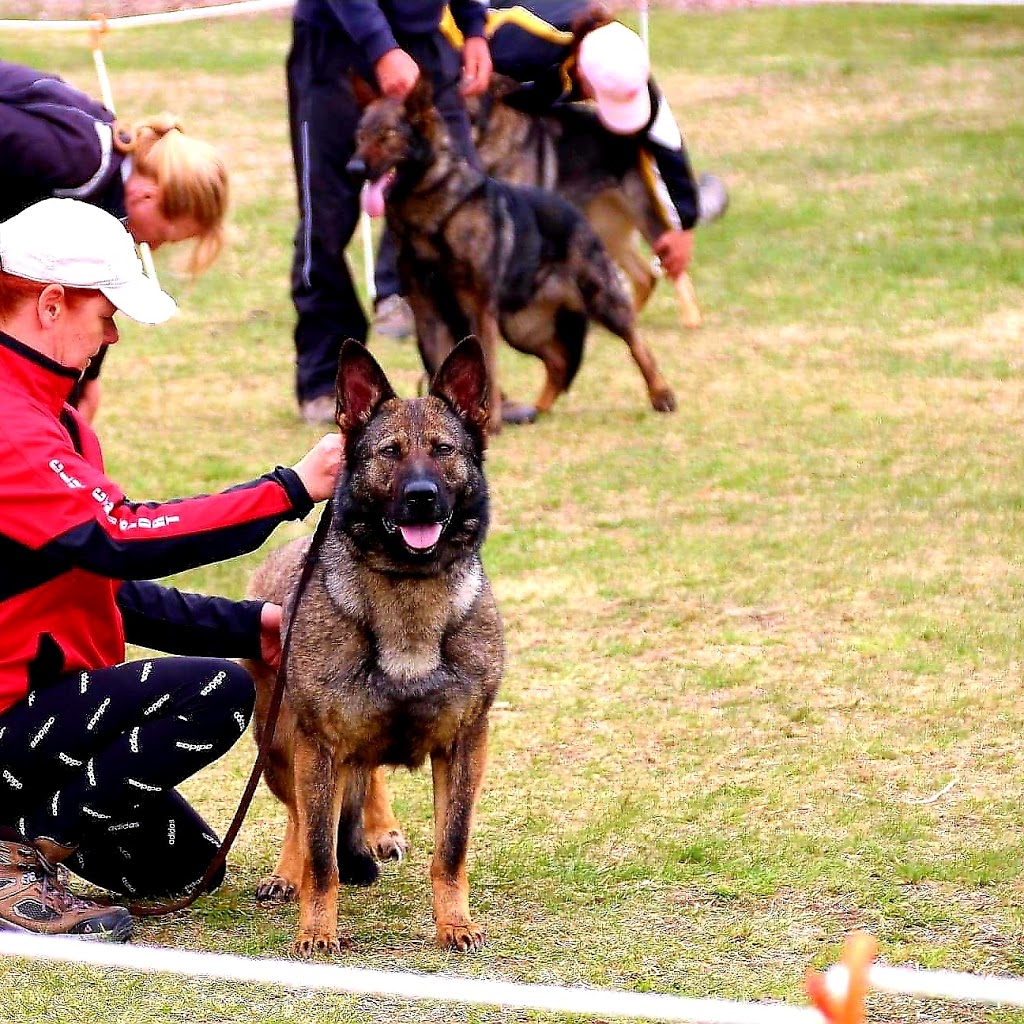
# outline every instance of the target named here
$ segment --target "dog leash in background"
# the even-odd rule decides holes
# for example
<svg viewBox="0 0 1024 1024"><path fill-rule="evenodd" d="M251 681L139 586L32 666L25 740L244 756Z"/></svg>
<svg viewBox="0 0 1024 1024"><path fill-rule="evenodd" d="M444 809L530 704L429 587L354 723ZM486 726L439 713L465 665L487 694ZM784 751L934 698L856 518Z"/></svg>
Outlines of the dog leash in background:
<svg viewBox="0 0 1024 1024"><path fill-rule="evenodd" d="M257 745L257 756L237 809L218 850L202 878L191 893L168 902L137 904L130 904L127 909L133 916L144 917L162 916L189 908L201 896L207 892L209 884L226 863L228 855L246 816L266 764L273 739L286 685L286 668L290 651L292 630L296 610L311 578L315 562L314 556L322 545L332 518L332 499L328 498L303 563L296 591L292 614L284 635L281 657L274 688L268 708L264 729Z"/></svg>
<svg viewBox="0 0 1024 1024"><path fill-rule="evenodd" d="M90 47L101 92L101 97L104 105L112 114L116 114L110 81L105 62L102 46L103 36L108 32L108 24L105 14L96 13L91 16L92 26L90 30ZM144 241L138 244L139 253L147 276L159 287L155 265L149 244ZM125 126L115 122L113 126L115 145L121 152L125 151L118 143L119 139L123 144L126 132ZM126 129L128 137L133 134L130 129Z"/></svg>

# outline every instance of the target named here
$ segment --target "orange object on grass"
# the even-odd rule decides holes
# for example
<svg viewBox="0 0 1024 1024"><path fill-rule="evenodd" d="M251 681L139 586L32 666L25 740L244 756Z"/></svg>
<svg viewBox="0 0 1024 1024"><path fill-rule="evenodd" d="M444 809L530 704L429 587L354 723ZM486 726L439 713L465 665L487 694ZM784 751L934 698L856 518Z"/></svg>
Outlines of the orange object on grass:
<svg viewBox="0 0 1024 1024"><path fill-rule="evenodd" d="M831 991L824 972L819 972L809 968L805 980L806 989L811 1000L831 1024L863 1024L865 1013L865 998L869 987L868 973L878 953L878 940L865 931L856 931L847 938L840 963L846 969L848 976L845 993L837 995Z"/></svg>

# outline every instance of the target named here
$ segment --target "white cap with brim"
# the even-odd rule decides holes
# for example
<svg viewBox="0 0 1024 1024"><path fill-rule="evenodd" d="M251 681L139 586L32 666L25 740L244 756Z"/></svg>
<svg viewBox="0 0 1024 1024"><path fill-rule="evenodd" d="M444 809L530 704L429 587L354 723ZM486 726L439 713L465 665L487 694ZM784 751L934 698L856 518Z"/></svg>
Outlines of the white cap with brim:
<svg viewBox="0 0 1024 1024"><path fill-rule="evenodd" d="M11 275L33 281L79 289L100 290L119 310L132 319L148 325L162 324L177 311L175 301L146 275L131 235L116 218L102 209L77 200L52 198L39 202L0 224L0 270Z"/></svg>
<svg viewBox="0 0 1024 1024"><path fill-rule="evenodd" d="M651 104L648 84L650 65L645 46L637 34L619 22L612 22L592 30L583 38L578 51L578 68L593 95L599 119L611 131L618 134L633 134L644 128L651 118Z"/></svg>

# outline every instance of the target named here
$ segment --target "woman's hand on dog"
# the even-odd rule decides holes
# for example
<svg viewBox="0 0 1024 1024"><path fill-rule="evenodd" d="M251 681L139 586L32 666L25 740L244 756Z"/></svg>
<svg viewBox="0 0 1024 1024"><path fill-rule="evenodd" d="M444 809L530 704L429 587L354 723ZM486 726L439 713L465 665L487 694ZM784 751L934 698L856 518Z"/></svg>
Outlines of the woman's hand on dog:
<svg viewBox="0 0 1024 1024"><path fill-rule="evenodd" d="M419 68L414 59L405 51L400 48L396 48L387 52L376 61L375 71L379 88L384 96L395 99L404 100L414 87L420 75Z"/></svg>
<svg viewBox="0 0 1024 1024"><path fill-rule="evenodd" d="M324 435L316 445L292 467L300 479L311 499L316 503L333 495L342 464L344 453L343 439L339 433Z"/></svg>
<svg viewBox="0 0 1024 1024"><path fill-rule="evenodd" d="M463 96L469 97L481 95L487 90L493 68L488 42L484 37L471 37L465 40L462 51L463 72L460 91Z"/></svg>
<svg viewBox="0 0 1024 1024"><path fill-rule="evenodd" d="M262 660L271 667L275 669L279 668L282 654L281 631L282 614L283 610L281 605L268 602L262 606L260 621L260 651Z"/></svg>

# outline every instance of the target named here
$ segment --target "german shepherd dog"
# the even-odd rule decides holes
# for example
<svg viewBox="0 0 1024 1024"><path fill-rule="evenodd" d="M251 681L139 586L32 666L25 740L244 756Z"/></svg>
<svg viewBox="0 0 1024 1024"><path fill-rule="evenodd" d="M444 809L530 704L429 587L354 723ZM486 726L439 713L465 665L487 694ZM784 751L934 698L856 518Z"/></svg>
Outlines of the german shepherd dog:
<svg viewBox="0 0 1024 1024"><path fill-rule="evenodd" d="M467 101L477 151L486 174L514 183L555 190L584 212L614 261L625 273L632 289L636 311L641 311L651 295L659 276L650 258L638 248L638 235L652 248L666 228L641 172L641 148L636 136L617 135L604 127L593 110L582 104L564 104L539 114L520 109L524 92L518 82L492 74L490 89L483 96ZM699 224L707 224L722 216L728 207L728 192L722 180L712 174L698 176Z"/></svg>
<svg viewBox="0 0 1024 1024"><path fill-rule="evenodd" d="M435 842L430 871L437 942L444 947L475 951L483 944L483 929L470 918L466 864L470 829L486 761L489 712L503 672L502 625L479 554L488 524L488 491L482 467L488 410L486 365L478 342L467 338L442 363L426 397L400 401L366 347L347 341L339 358L338 425L345 438L345 463L332 504L332 518L297 601L296 588L311 541L303 537L277 550L254 572L249 595L284 605L289 637L285 693L266 770L267 785L289 811L279 865L257 888L257 899L283 902L298 896L300 921L294 950L303 955L339 951L337 899L339 881L369 886L379 876L375 857L401 857L406 844L388 801L381 766L419 767L429 756L433 775ZM257 686L255 730L262 737L275 679L267 664L251 662Z"/></svg>
<svg viewBox="0 0 1024 1024"><path fill-rule="evenodd" d="M386 97L372 102L361 117L352 172L386 185L386 220L396 239L400 277L415 318L420 351L428 374L434 373L457 339L472 333L481 339L487 361L491 400L491 430L499 429L502 397L497 379L497 348L499 331L515 349L541 358L547 378L535 409L545 413L570 385L580 365L589 320L595 320L625 341L645 380L652 407L664 413L675 409L675 397L638 333L633 306L614 263L581 212L561 197L542 189L514 186L483 175L456 153L443 120L434 110L429 83L422 77L404 102Z"/></svg>

